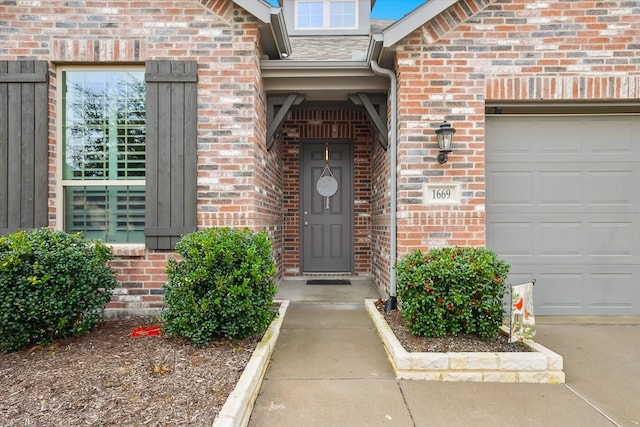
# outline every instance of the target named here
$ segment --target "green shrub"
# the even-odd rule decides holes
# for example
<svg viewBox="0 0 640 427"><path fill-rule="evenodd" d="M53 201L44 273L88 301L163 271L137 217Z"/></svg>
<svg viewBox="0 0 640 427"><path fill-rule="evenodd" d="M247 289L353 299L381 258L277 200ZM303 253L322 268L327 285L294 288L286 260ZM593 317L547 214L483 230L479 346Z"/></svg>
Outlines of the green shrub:
<svg viewBox="0 0 640 427"><path fill-rule="evenodd" d="M111 298L111 290L117 286L114 271L105 264L112 258L110 248L100 242L90 241L77 234L73 235L47 229L20 231L0 238L0 352L10 352L31 344L45 345L59 338L85 334L100 320L105 306Z"/></svg>
<svg viewBox="0 0 640 427"><path fill-rule="evenodd" d="M397 295L403 320L413 334L434 337L463 332L478 335L481 339L490 340L497 335L503 320L503 308L502 301L505 291L505 282L510 266L501 260L492 252L483 248L457 247L449 247L432 250L425 254L417 250L405 256L395 267L397 271Z"/></svg>
<svg viewBox="0 0 640 427"><path fill-rule="evenodd" d="M255 233L247 229L242 230L230 228L213 228L192 233L182 237L176 246L176 251L182 258L181 262L171 258L166 269L168 281L164 286L166 308L162 314L163 330L172 335L189 339L196 345L205 345L216 337L245 338L264 331L275 317L272 307L277 288L272 280L275 270L270 243L265 233Z"/></svg>

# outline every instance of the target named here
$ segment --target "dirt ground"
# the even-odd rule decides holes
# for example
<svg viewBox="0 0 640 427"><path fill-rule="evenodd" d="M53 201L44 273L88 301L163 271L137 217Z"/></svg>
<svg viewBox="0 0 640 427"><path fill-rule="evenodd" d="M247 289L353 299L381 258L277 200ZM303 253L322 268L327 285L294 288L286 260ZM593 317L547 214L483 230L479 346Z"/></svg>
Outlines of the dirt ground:
<svg viewBox="0 0 640 427"><path fill-rule="evenodd" d="M404 325L399 311L395 310L385 315L383 308L383 303L377 303L376 305L405 350L409 352L528 352L531 350L520 343L509 344L507 336L500 334L492 340L488 341L484 341L474 335L464 334L444 336L431 339L413 335L409 331Z"/></svg>
<svg viewBox="0 0 640 427"><path fill-rule="evenodd" d="M220 340L202 348L196 348L184 342L165 336L130 337L134 328L158 324L156 318L135 317L104 320L86 336L59 341L48 347L36 347L9 354L0 354L0 426L162 426L175 425L192 426L211 425L242 373L261 337L257 336L246 340ZM403 325L399 313L395 311L384 316L394 332L407 351L443 352L448 351L526 351L524 347L515 346L511 348L505 336L486 342L472 336L463 335L430 339L411 335Z"/></svg>

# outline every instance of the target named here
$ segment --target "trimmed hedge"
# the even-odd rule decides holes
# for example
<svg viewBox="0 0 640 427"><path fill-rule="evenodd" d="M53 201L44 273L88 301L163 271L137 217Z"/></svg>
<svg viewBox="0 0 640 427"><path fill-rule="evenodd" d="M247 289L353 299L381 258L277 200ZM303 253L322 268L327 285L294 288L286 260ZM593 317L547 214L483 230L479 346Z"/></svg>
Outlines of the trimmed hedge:
<svg viewBox="0 0 640 427"><path fill-rule="evenodd" d="M112 259L111 248L99 242L85 239L81 235L43 229L16 232L0 238L0 352L14 351L28 345L46 345L59 338L81 335L86 333L101 319L104 308L111 298L111 291L117 284L114 270L105 264Z"/></svg>
<svg viewBox="0 0 640 427"><path fill-rule="evenodd" d="M216 337L243 338L264 332L276 315L272 309L274 296L277 289L272 279L276 271L271 252L271 244L265 232L256 233L247 229L213 228L184 235L177 244L176 250L183 260L170 259L166 269L168 281L164 286L166 308L162 314L163 330L169 334L188 339L197 345L205 345Z"/></svg>
<svg viewBox="0 0 640 427"><path fill-rule="evenodd" d="M397 275L397 295L402 318L413 334L434 337L463 332L478 335L481 339L490 340L496 336L503 321L503 306L502 301L505 291L505 282L510 266L500 259L492 252L484 248L460 247L446 247L432 250L425 254L417 250L405 256L396 265Z"/></svg>

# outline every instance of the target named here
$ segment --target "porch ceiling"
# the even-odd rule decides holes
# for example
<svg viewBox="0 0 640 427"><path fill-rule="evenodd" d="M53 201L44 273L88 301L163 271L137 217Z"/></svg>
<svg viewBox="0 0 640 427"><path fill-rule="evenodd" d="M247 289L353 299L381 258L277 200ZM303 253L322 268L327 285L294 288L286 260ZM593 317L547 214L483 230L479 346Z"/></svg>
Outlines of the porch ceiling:
<svg viewBox="0 0 640 427"><path fill-rule="evenodd" d="M341 61L337 62L329 61L316 61L262 60L261 67L265 90L269 95L284 94L293 92L305 94L307 101L348 101L348 96L356 92L373 93L387 93L389 86L389 80L383 77L375 75L370 69L365 61Z"/></svg>

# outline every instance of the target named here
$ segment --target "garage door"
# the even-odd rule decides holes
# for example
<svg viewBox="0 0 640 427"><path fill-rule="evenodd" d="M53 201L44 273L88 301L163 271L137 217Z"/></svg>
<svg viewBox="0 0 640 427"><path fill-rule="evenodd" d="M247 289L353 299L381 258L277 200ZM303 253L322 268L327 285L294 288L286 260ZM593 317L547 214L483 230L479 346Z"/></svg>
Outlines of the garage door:
<svg viewBox="0 0 640 427"><path fill-rule="evenodd" d="M487 220L487 246L511 264L510 283L517 284L536 278L535 305L537 314L556 315L640 315L640 116L629 115L549 116L497 116L487 116L486 126Z"/></svg>

